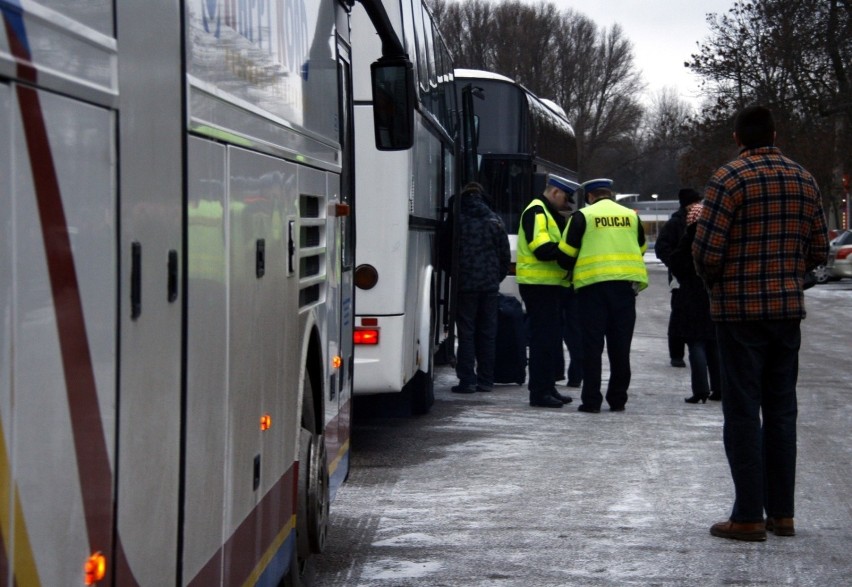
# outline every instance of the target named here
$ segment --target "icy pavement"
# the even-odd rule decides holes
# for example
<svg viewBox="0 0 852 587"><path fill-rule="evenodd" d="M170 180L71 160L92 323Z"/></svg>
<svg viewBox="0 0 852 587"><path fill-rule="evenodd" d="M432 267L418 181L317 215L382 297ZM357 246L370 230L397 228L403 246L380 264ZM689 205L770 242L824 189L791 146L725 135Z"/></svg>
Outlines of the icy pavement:
<svg viewBox="0 0 852 587"><path fill-rule="evenodd" d="M710 537L709 526L730 514L732 487L721 441L722 420L720 404L690 405L682 401L689 394L689 370L669 367L665 339L668 304L664 267L650 262L652 286L639 296L637 325L632 354L633 378L626 412L577 413L578 390L568 390L576 402L558 410L529 408L525 387L501 385L491 394L455 395L448 390L457 381L449 367L438 370L435 407L427 417L403 417L374 412L359 417L352 438L352 470L333 505L327 553L316 558L315 586L486 586L753 585L838 586L852 584L852 500L849 487L852 480L849 325L852 314L852 281L809 290L799 382L799 451L796 538L769 537L765 543L747 543Z"/></svg>

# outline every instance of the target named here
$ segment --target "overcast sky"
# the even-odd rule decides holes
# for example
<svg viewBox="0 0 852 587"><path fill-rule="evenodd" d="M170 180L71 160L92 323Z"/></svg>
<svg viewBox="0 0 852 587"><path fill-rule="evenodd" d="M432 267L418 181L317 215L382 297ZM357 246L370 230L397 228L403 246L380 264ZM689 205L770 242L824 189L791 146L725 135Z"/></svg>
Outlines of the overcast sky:
<svg viewBox="0 0 852 587"><path fill-rule="evenodd" d="M683 99L697 105L700 100L698 94L699 80L682 65L698 50L696 42L704 41L710 33L706 20L706 13L724 14L733 6L734 0L550 0L561 10L571 8L586 15L599 26L608 28L617 22L622 28L625 35L633 44L636 65L643 73L649 95L655 94L665 87L674 87Z"/></svg>

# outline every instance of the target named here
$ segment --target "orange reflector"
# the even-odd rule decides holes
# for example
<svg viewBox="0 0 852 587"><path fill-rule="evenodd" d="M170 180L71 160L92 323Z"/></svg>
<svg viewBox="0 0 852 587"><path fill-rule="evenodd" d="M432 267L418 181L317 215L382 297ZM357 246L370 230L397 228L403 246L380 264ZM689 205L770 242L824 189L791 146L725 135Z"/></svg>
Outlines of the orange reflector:
<svg viewBox="0 0 852 587"><path fill-rule="evenodd" d="M271 415L267 414L263 414L260 419L260 427L261 431L267 431L271 426Z"/></svg>
<svg viewBox="0 0 852 587"><path fill-rule="evenodd" d="M106 557L99 552L98 552L91 555L87 560L84 566L84 575L85 585L93 585L104 578L106 573Z"/></svg>
<svg viewBox="0 0 852 587"><path fill-rule="evenodd" d="M354 344L359 345L377 345L379 341L379 329L356 329L353 334Z"/></svg>
<svg viewBox="0 0 852 587"><path fill-rule="evenodd" d="M343 362L341 357L337 355L335 355L332 359L332 367L335 369L339 369L342 365Z"/></svg>

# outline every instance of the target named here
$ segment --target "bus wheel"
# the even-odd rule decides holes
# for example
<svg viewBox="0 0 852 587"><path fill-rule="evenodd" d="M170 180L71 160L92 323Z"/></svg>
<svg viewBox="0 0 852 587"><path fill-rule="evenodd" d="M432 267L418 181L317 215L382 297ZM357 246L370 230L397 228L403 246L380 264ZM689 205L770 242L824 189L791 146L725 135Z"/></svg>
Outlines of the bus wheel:
<svg viewBox="0 0 852 587"><path fill-rule="evenodd" d="M419 370L409 383L411 394L411 405L412 413L418 415L428 414L434 402L434 384L431 368L428 374Z"/></svg>
<svg viewBox="0 0 852 587"><path fill-rule="evenodd" d="M321 553L324 549L327 536L329 517L329 482L324 435L315 434L303 427L300 436L299 492L300 546L300 554Z"/></svg>

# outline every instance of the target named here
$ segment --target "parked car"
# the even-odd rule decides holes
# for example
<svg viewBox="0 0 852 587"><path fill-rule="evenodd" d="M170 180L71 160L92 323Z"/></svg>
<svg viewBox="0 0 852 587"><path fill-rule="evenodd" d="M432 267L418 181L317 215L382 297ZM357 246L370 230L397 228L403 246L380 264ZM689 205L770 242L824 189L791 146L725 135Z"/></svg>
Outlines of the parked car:
<svg viewBox="0 0 852 587"><path fill-rule="evenodd" d="M845 230L830 242L829 254L826 266L826 272L831 279L852 278L852 230Z"/></svg>
<svg viewBox="0 0 852 587"><path fill-rule="evenodd" d="M826 283L831 279L825 264L821 264L812 270L812 273L814 277L814 281L818 284L822 284Z"/></svg>

